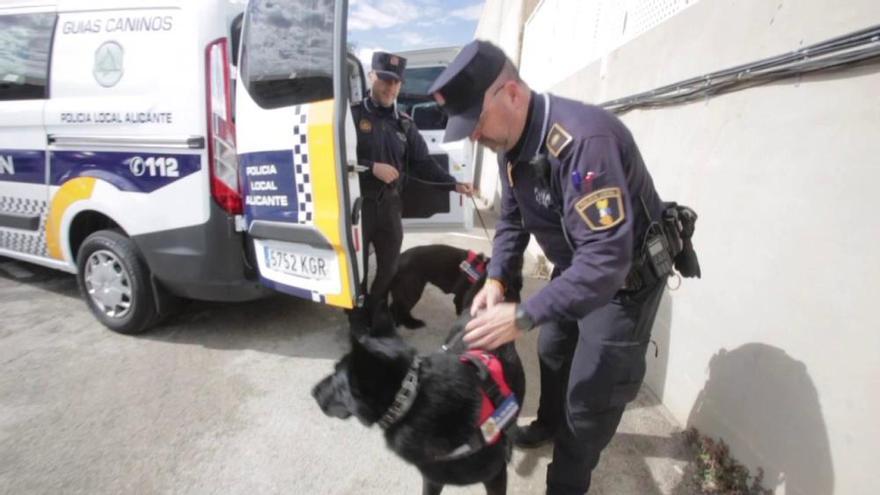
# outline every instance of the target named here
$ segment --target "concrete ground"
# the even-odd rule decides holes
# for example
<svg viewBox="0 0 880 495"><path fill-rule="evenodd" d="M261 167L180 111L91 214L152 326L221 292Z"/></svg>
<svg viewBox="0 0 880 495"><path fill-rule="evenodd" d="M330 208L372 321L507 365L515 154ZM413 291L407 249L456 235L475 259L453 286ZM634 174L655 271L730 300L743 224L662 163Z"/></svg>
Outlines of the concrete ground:
<svg viewBox="0 0 880 495"><path fill-rule="evenodd" d="M163 326L138 338L117 335L98 324L79 297L73 276L0 257L0 493L175 493L408 494L421 492L418 472L386 449L379 429L323 416L309 392L348 348L346 319L340 310L285 296L244 304L191 303ZM626 412L620 429L595 471L593 494L693 494L682 483L688 456L665 409L645 390ZM454 315L451 298L430 287L413 314L429 322L430 328L400 333L424 354L438 348ZM542 494L546 468L552 451L547 447L532 451L515 451L511 466L510 494ZM441 242L490 252L481 229L469 232L408 232L404 246ZM530 382L520 423L528 422L535 414L537 399L536 332L517 342ZM483 487L448 487L444 494L482 494ZM528 278L525 295L538 290L545 281Z"/></svg>

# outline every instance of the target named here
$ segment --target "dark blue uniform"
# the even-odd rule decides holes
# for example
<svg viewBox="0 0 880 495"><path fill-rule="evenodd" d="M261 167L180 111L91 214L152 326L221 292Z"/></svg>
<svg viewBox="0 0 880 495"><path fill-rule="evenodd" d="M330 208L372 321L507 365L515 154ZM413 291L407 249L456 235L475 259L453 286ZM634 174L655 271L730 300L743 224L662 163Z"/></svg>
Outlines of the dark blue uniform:
<svg viewBox="0 0 880 495"><path fill-rule="evenodd" d="M515 325L540 324L539 349L542 388L538 416L538 423L555 432L553 460L547 471L547 494L583 494L589 490L592 471L616 431L626 404L636 397L645 373L645 353L669 268L662 268L670 253L662 240L665 235L662 223L663 206L631 134L617 118L602 109L576 101L532 92L524 129L517 143L499 158L499 174L503 185L501 218L497 226L488 276L508 283L518 275L522 254L532 233L555 266L551 282L519 307ZM474 135L485 110L485 98L495 98L502 86L489 96L488 91L511 62L499 48L481 39L466 45L428 90L449 115L444 140L451 141ZM515 80L508 70L508 78L499 85Z"/></svg>
<svg viewBox="0 0 880 495"><path fill-rule="evenodd" d="M363 279L363 290L368 294L367 307L372 308L386 300L392 278L396 272L403 234L401 221L402 203L400 194L402 187L408 176L435 183L436 187L450 191L455 189L456 179L440 168L429 155L426 143L409 117L392 107L381 107L368 97L351 108L357 132L357 154L359 164L372 168L374 162L381 162L395 166L401 177L390 184L385 184L369 171L359 174L361 192L363 199L362 214L363 244L366 249L372 243L376 252L377 273L372 286L367 292L367 273Z"/></svg>
<svg viewBox="0 0 880 495"><path fill-rule="evenodd" d="M665 279L657 279L635 291L622 289L652 220L660 219L663 206L631 134L617 118L597 107L558 97L533 94L527 125L518 147L498 159L503 186L501 219L497 228L488 276L511 281L531 232L555 267L551 283L524 303L525 310L540 327L539 350L542 389L538 417L556 431L553 461L548 468L548 493L581 494L588 490L591 472L617 428L626 403L635 398L645 373L645 354ZM529 163L538 154L546 154L547 162L543 168Z"/></svg>

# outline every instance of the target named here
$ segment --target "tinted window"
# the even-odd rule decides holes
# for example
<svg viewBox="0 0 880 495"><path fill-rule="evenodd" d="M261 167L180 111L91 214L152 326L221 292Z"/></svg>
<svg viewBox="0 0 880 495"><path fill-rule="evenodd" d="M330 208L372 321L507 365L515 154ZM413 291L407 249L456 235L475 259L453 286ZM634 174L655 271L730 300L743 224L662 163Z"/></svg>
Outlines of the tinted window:
<svg viewBox="0 0 880 495"><path fill-rule="evenodd" d="M447 118L445 114L434 101L432 97L427 95L428 89L443 70L444 66L435 66L433 67L412 68L404 70L404 81L398 101L401 108L412 116L418 129L423 130L440 130L445 129Z"/></svg>
<svg viewBox="0 0 880 495"><path fill-rule="evenodd" d="M398 98L398 102L399 108L411 116L419 130L440 130L445 129L447 121L447 117L431 96L421 95L401 94Z"/></svg>
<svg viewBox="0 0 880 495"><path fill-rule="evenodd" d="M0 100L42 99L47 97L49 56L56 15L52 13L42 13L40 14L29 14L0 16Z"/></svg>
<svg viewBox="0 0 880 495"><path fill-rule="evenodd" d="M441 66L436 67L429 67L406 69L404 72L404 83L401 89L401 93L416 95L425 95L433 82L445 68Z"/></svg>
<svg viewBox="0 0 880 495"><path fill-rule="evenodd" d="M242 50L241 70L245 86L254 100L263 108L275 108L333 98L333 49L335 0L257 0L250 3Z"/></svg>

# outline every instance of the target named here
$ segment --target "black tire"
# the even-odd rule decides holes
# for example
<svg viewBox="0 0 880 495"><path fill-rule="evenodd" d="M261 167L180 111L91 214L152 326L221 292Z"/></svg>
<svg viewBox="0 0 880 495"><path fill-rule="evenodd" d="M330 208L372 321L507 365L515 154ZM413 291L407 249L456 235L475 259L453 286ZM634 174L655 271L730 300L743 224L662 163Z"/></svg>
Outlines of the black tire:
<svg viewBox="0 0 880 495"><path fill-rule="evenodd" d="M147 330L159 320L150 282L150 272L141 258L133 241L117 231L109 230L100 230L87 237L82 244L77 255L77 280L81 294L89 308L98 320L113 331L123 334L137 334Z"/></svg>

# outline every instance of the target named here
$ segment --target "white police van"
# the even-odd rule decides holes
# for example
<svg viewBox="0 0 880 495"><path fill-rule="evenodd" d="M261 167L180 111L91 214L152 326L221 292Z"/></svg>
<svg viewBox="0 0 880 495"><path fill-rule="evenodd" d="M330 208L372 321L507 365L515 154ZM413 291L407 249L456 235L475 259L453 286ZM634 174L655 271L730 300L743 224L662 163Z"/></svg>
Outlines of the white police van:
<svg viewBox="0 0 880 495"><path fill-rule="evenodd" d="M464 140L443 144L443 137L447 121L447 117L427 91L433 82L460 51L460 47L439 47L397 52L407 59L402 88L397 102L413 119L428 147L429 152L439 166L452 175L459 182L471 182L475 174L473 153L474 147L469 141ZM402 194L404 226L447 225L462 225L466 228L472 227L473 221L472 202L465 197L454 192L446 192L415 181L408 181Z"/></svg>
<svg viewBox="0 0 880 495"><path fill-rule="evenodd" d="M243 20L235 15L245 6L221 0L4 1L0 12L0 255L76 273L84 297L97 318L116 332L135 333L151 327L165 311L171 295L200 299L234 301L260 297L267 287L336 306L351 307L358 301L358 279L363 263L359 229L359 195L354 154L354 129L348 107L364 93L363 71L356 59L347 55L345 36L346 0L255 0L248 3ZM234 63L238 33L242 33L238 67Z"/></svg>

